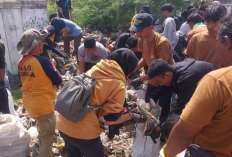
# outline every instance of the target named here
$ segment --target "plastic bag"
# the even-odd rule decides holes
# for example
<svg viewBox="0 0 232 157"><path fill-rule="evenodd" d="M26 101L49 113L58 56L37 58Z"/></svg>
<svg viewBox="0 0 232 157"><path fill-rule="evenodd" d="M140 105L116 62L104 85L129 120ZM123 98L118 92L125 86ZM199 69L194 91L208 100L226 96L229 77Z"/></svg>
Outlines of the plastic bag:
<svg viewBox="0 0 232 157"><path fill-rule="evenodd" d="M27 157L29 152L30 135L29 134L22 124L20 123L18 118L9 114L3 114L1 115L0 116L0 157Z"/></svg>
<svg viewBox="0 0 232 157"><path fill-rule="evenodd" d="M14 109L14 105L13 98L10 91L7 89L8 97L8 104L9 106L10 114L19 118L19 117L15 110Z"/></svg>

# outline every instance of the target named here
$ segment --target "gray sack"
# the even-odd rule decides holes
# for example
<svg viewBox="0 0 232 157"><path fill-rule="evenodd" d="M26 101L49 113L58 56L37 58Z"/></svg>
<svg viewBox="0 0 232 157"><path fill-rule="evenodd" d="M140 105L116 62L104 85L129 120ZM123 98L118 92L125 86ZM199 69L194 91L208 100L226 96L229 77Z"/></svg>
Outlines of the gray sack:
<svg viewBox="0 0 232 157"><path fill-rule="evenodd" d="M105 104L100 105L96 105L92 107L90 105L95 84L96 84L96 79L93 78L85 74L81 74L76 76L65 84L58 96L57 101L55 105L55 110L58 112L67 119L73 122L76 122L82 120L89 111L92 111L97 109L103 106Z"/></svg>

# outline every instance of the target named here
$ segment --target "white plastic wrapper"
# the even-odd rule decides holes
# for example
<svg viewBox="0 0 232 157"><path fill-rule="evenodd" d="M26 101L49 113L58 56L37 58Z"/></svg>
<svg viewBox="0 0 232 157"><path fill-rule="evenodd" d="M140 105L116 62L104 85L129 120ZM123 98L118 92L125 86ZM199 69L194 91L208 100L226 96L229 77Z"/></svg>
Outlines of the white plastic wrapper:
<svg viewBox="0 0 232 157"><path fill-rule="evenodd" d="M0 157L27 157L29 152L30 136L28 132L21 123L20 123L18 118L9 114L3 114L1 115L0 116Z"/></svg>

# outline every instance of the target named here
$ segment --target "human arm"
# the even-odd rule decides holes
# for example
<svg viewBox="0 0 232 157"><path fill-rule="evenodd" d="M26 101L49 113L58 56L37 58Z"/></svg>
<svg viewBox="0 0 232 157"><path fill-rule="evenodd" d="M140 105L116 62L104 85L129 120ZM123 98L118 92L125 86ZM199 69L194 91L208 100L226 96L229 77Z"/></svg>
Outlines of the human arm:
<svg viewBox="0 0 232 157"><path fill-rule="evenodd" d="M5 49L4 45L0 43L0 81L4 81L5 73Z"/></svg>
<svg viewBox="0 0 232 157"><path fill-rule="evenodd" d="M85 63L85 57L84 44L82 44L78 49L78 54L79 68L79 72L80 74L84 73Z"/></svg>
<svg viewBox="0 0 232 157"><path fill-rule="evenodd" d="M186 52L186 54L188 57L189 58L194 58L195 53L196 49L196 36L193 36L190 41L188 39L188 44Z"/></svg>
<svg viewBox="0 0 232 157"><path fill-rule="evenodd" d="M70 28L66 27L67 28L62 28L64 29L63 32L62 37L66 37L70 32L71 31Z"/></svg>
<svg viewBox="0 0 232 157"><path fill-rule="evenodd" d="M131 113L126 113L128 114L123 114L115 121L106 121L105 119L105 123L108 125L111 125L120 124L126 121L129 121L132 117Z"/></svg>
<svg viewBox="0 0 232 157"><path fill-rule="evenodd" d="M135 71L140 69L147 65L146 60L145 62L144 58L141 58L141 59L138 64L135 70Z"/></svg>
<svg viewBox="0 0 232 157"><path fill-rule="evenodd" d="M85 63L84 61L79 61L79 74L80 74L84 73Z"/></svg>
<svg viewBox="0 0 232 157"><path fill-rule="evenodd" d="M5 72L5 68L0 68L0 81L4 81Z"/></svg>
<svg viewBox="0 0 232 157"><path fill-rule="evenodd" d="M200 132L202 130L203 126L195 126L188 123L180 119L177 123L172 130L170 135L166 146L164 149L165 157L173 157L184 150L185 149L189 146Z"/></svg>
<svg viewBox="0 0 232 157"><path fill-rule="evenodd" d="M228 98L229 94L224 85L218 80L207 74L198 84L197 88L191 99L183 111L181 115L181 119L173 129L169 137L167 145L165 150L167 157L176 155L189 146L189 144L193 142L199 134L204 127L211 124L218 111L225 108L224 103Z"/></svg>
<svg viewBox="0 0 232 157"><path fill-rule="evenodd" d="M41 65L43 69L46 74L51 80L54 86L55 85L60 85L62 83L62 79L59 73L55 68L50 60L46 57L38 57L34 56L37 58Z"/></svg>

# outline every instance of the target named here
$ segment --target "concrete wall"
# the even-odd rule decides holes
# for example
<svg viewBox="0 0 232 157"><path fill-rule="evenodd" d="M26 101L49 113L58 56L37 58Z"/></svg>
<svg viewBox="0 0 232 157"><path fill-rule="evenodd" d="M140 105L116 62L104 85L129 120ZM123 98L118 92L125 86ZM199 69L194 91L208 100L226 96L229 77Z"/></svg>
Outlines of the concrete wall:
<svg viewBox="0 0 232 157"><path fill-rule="evenodd" d="M29 29L34 28L40 30L44 28L44 27L48 25L47 12L47 8L46 6L47 0L39 0L41 1L33 0L0 0L0 31L1 37L5 44L6 48L6 55L5 55L10 82L14 83L19 81L18 72L18 62L21 57L22 57L17 51L17 44L19 41L23 32Z"/></svg>

